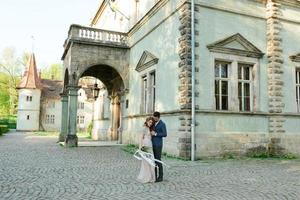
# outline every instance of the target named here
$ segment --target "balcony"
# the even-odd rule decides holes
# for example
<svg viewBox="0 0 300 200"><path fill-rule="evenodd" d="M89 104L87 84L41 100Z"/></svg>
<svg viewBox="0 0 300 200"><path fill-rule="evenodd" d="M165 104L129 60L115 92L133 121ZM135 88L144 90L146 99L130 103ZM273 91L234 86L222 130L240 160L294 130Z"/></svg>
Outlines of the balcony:
<svg viewBox="0 0 300 200"><path fill-rule="evenodd" d="M98 29L74 24L69 27L68 37L65 41L64 45L65 51L63 57L63 59L65 55L67 50L68 50L71 43L72 42L95 45L108 46L122 48L128 48L128 37L126 33Z"/></svg>

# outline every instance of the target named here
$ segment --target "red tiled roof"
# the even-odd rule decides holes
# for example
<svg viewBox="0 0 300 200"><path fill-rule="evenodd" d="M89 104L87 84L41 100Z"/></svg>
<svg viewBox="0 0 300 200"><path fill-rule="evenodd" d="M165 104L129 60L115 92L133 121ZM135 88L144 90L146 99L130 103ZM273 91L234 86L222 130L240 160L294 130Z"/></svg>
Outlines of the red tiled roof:
<svg viewBox="0 0 300 200"><path fill-rule="evenodd" d="M42 86L40 78L38 75L36 65L35 57L33 53L32 53L27 63L25 75L23 76L21 81L17 88L20 89L26 88L27 89L42 89Z"/></svg>

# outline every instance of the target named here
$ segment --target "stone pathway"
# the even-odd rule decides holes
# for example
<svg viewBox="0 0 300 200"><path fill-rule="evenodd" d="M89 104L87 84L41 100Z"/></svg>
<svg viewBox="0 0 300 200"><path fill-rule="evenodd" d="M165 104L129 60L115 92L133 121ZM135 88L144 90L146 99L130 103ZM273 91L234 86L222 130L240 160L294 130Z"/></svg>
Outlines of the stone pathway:
<svg viewBox="0 0 300 200"><path fill-rule="evenodd" d="M160 183L146 184L141 184L135 181L140 164L133 156L121 150L121 146L103 147L96 147L64 148L56 143L57 138L30 135L30 134L12 132L0 138L0 200L51 200L61 199L72 200L107 199L111 200L118 199L132 199L153 200L162 199L173 200L194 199L213 200L217 199L224 200L251 200L300 200L300 160L237 160L215 161L204 161L190 162L171 159L163 160L171 166L165 170L165 181Z"/></svg>

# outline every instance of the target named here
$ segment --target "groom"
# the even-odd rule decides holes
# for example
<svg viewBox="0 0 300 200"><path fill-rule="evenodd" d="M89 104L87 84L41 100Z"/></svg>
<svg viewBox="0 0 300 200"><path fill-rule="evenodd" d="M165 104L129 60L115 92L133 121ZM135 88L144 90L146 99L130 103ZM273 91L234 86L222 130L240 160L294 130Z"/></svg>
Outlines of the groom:
<svg viewBox="0 0 300 200"><path fill-rule="evenodd" d="M154 112L153 115L154 121L155 119L155 124L154 131L151 132L152 136L152 144L153 148L154 158L158 160L161 160L161 156L163 144L163 142L162 138L167 136L167 132L165 123L161 120L160 119L160 113L158 112ZM160 182L163 181L163 168L161 163L157 162L156 161L156 165L158 166L159 173L157 178L157 166L155 169L156 181L156 182Z"/></svg>

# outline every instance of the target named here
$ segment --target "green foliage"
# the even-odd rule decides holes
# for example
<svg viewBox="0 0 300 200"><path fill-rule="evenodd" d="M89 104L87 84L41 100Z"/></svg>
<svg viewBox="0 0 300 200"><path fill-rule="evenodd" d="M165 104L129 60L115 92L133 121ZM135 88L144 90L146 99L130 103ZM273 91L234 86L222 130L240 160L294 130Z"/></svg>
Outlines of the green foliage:
<svg viewBox="0 0 300 200"><path fill-rule="evenodd" d="M90 139L91 139L91 135L87 132L83 131L78 131L77 133L77 137L81 138Z"/></svg>
<svg viewBox="0 0 300 200"><path fill-rule="evenodd" d="M0 115L0 125L4 125L8 127L8 129L16 129L16 120L17 120L15 115L8 116L4 115Z"/></svg>
<svg viewBox="0 0 300 200"><path fill-rule="evenodd" d="M286 153L279 155L274 155L270 154L267 152L262 152L258 153L249 155L246 155L251 158L266 159L296 159L299 158L295 155L290 153Z"/></svg>
<svg viewBox="0 0 300 200"><path fill-rule="evenodd" d="M0 99L0 115L4 115L8 113L9 113L10 103L10 97L8 84L9 80L9 76L4 73L1 73L0 71L0 94L1 92Z"/></svg>
<svg viewBox="0 0 300 200"><path fill-rule="evenodd" d="M0 93L2 98L0 98L0 114L16 114L17 107L18 93L16 88L20 80L22 69L25 68L22 63L20 58L16 53L16 52L15 48L11 47L6 47L2 52L0 56Z"/></svg>
<svg viewBox="0 0 300 200"><path fill-rule="evenodd" d="M92 138L93 122L94 121L91 121L88 126L87 128L87 132L89 136L89 138Z"/></svg>
<svg viewBox="0 0 300 200"><path fill-rule="evenodd" d="M61 80L62 80L63 72L62 74L63 70L63 66L60 64L51 64L53 65L49 65L51 66L47 68L43 70L42 69L41 77L44 79Z"/></svg>
<svg viewBox="0 0 300 200"><path fill-rule="evenodd" d="M129 144L127 145L122 147L122 151L123 150L131 154L134 154L138 149L138 145L133 144Z"/></svg>
<svg viewBox="0 0 300 200"><path fill-rule="evenodd" d="M8 132L9 130L7 126L8 125L0 125L0 136L3 135L3 134Z"/></svg>
<svg viewBox="0 0 300 200"><path fill-rule="evenodd" d="M168 154L165 152L163 152L162 155L164 158L172 159L179 160L188 160L186 159L185 158L174 155Z"/></svg>

